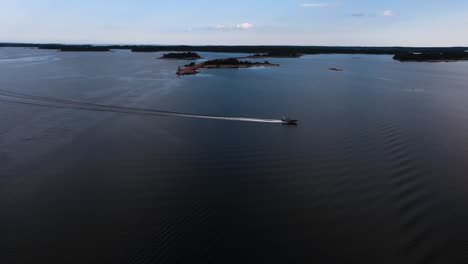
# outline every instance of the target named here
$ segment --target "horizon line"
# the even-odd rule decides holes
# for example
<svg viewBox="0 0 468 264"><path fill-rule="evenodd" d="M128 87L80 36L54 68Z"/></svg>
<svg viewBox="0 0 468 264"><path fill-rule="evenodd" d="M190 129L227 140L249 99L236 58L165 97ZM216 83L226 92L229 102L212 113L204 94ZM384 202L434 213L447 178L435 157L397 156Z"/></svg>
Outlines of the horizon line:
<svg viewBox="0 0 468 264"><path fill-rule="evenodd" d="M0 45L52 45L75 46L81 46L85 45L94 46L154 46L172 46L201 47L219 46L232 47L243 47L241 46L250 47L312 47L332 47L341 48L339 47L348 48L468 48L468 46L459 45L451 46L412 46L390 45L381 46L373 45L353 45L349 46L341 45L304 45L296 44L298 45L288 44L245 44L237 45L215 44L189 44L191 45L183 44L108 44L86 43L81 43L39 42L0 42Z"/></svg>

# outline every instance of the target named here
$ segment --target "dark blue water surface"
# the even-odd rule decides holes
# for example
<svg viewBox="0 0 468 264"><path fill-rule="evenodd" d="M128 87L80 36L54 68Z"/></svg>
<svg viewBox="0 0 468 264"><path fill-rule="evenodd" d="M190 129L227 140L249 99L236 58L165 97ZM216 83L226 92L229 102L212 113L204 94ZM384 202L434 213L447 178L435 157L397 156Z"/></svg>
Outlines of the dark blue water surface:
<svg viewBox="0 0 468 264"><path fill-rule="evenodd" d="M389 56L359 55L326 55L306 56L300 59L268 59L282 67L266 68L205 70L197 76L175 76L176 69L187 62L157 60L161 54L120 51L109 53L63 53L45 50L2 48L0 52L0 263L353 263L468 263L468 63L399 63ZM68 103L53 104L55 99L116 106L146 108L207 115L276 118L286 115L301 120L298 127L290 127L279 124L212 120L77 109ZM237 54L202 53L206 59L241 56ZM330 67L344 68L342 72L328 71Z"/></svg>

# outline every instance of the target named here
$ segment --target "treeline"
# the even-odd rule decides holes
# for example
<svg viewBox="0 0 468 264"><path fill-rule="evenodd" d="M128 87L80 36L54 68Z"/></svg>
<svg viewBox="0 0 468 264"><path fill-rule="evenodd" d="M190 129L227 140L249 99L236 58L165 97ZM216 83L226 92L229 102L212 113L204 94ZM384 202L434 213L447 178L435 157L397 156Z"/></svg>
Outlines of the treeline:
<svg viewBox="0 0 468 264"><path fill-rule="evenodd" d="M468 53L465 50L461 51L438 52L431 51L427 52L402 52L395 54L394 59L401 61L447 61L464 60L468 60Z"/></svg>
<svg viewBox="0 0 468 264"><path fill-rule="evenodd" d="M290 51L286 52L282 51L273 51L275 52L271 52L267 53L267 57L286 57L299 58L303 55L299 52L295 51Z"/></svg>

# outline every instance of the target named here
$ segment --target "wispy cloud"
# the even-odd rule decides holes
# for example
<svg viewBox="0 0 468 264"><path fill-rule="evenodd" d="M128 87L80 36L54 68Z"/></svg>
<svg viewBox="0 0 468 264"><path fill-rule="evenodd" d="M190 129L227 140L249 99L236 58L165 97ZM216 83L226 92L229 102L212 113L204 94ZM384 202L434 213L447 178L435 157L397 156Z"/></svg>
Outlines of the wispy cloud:
<svg viewBox="0 0 468 264"><path fill-rule="evenodd" d="M394 14L392 10L386 10L383 12L383 16L389 17L394 16Z"/></svg>
<svg viewBox="0 0 468 264"><path fill-rule="evenodd" d="M330 3L319 3L313 2L315 3L304 3L300 4L301 7L308 8L320 8L332 6L331 5Z"/></svg>
<svg viewBox="0 0 468 264"><path fill-rule="evenodd" d="M240 24L236 25L236 27L237 29L248 30L253 28L254 26L253 24L247 22Z"/></svg>

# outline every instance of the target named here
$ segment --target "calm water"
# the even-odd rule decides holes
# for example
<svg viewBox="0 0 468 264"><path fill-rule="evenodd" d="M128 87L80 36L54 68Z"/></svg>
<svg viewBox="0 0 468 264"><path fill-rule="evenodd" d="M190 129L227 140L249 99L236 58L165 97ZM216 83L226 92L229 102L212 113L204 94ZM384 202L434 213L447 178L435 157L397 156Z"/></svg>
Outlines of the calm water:
<svg viewBox="0 0 468 264"><path fill-rule="evenodd" d="M124 51L109 53L65 53L43 50L2 48L0 55L0 263L320 263L468 263L468 63L398 63L389 56L326 55L308 56L301 59L269 59L282 67L233 70L207 70L197 76L177 77L174 72L184 62L156 60L160 54L137 54ZM299 127L286 127L278 124L209 120L104 111L90 111L67 108L51 108L51 98L117 106L157 109L207 115L277 118L287 115L301 120ZM203 53L207 59L234 56L230 54ZM328 71L330 67L344 68L343 72Z"/></svg>

